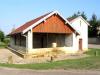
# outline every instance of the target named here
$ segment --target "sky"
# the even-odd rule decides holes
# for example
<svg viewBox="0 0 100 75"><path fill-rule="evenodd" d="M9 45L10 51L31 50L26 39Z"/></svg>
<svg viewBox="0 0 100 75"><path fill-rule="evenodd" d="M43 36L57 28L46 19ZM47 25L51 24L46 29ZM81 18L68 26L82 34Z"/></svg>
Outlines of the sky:
<svg viewBox="0 0 100 75"><path fill-rule="evenodd" d="M31 20L36 18L37 17L49 12L57 10L62 15L66 18L72 15L78 11L82 12L83 10L87 16L87 17L89 20L94 12L96 14L99 19L100 17L100 0L0 0L0 30L4 31L5 34L9 34L14 26L16 28Z"/></svg>

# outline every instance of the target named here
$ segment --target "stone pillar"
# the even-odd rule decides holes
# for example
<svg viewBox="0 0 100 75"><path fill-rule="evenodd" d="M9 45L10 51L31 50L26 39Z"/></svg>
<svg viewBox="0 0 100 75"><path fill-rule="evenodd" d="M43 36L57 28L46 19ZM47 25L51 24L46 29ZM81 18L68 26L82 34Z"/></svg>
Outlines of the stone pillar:
<svg viewBox="0 0 100 75"><path fill-rule="evenodd" d="M10 37L10 45L12 48L15 44L14 37Z"/></svg>
<svg viewBox="0 0 100 75"><path fill-rule="evenodd" d="M27 52L31 52L29 51L33 49L33 35L32 30L29 30L27 34L26 41Z"/></svg>
<svg viewBox="0 0 100 75"><path fill-rule="evenodd" d="M79 37L75 35L77 34L73 33L73 49L75 50L79 50L79 42L77 37Z"/></svg>

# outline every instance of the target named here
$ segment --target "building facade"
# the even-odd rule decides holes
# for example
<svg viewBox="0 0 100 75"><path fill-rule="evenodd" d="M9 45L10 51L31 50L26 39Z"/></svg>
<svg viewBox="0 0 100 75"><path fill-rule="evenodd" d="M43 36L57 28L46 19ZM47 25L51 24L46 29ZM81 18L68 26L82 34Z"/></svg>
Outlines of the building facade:
<svg viewBox="0 0 100 75"><path fill-rule="evenodd" d="M70 20L65 19L58 11L55 11L48 13L37 18L26 23L18 28L14 31L9 34L11 38L10 47L21 52L21 51L27 53L33 53L37 51L46 51L50 50L54 47L56 47L58 49L65 51L67 53L77 53L79 51L84 51L88 50L88 25L89 25L87 21L84 20L81 16L69 21Z"/></svg>

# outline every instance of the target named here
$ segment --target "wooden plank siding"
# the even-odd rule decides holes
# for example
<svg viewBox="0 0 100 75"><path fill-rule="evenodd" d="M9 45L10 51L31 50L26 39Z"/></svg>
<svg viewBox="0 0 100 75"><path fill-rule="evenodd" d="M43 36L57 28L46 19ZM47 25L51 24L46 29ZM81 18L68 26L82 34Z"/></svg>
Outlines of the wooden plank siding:
<svg viewBox="0 0 100 75"><path fill-rule="evenodd" d="M68 33L72 33L75 31L67 24L64 23L66 22L62 19L60 19L62 18L57 15L53 15L47 19L43 22L39 24L31 30L34 32L39 33L65 33L63 34Z"/></svg>

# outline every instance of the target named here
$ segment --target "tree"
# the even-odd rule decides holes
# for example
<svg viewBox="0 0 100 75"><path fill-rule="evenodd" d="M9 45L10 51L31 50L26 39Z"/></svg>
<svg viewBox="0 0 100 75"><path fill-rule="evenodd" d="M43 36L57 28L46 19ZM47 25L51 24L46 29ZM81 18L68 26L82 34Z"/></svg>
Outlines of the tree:
<svg viewBox="0 0 100 75"><path fill-rule="evenodd" d="M98 29L97 31L98 23L97 17L94 13L92 16L92 17L89 22L91 26L89 26L88 35L90 37L97 37L97 35Z"/></svg>
<svg viewBox="0 0 100 75"><path fill-rule="evenodd" d="M99 38L100 36L100 18L97 23L98 23L97 26L97 34Z"/></svg>
<svg viewBox="0 0 100 75"><path fill-rule="evenodd" d="M83 12L77 11L79 12L75 13L71 16L68 18L75 18L79 16L82 16L86 21L87 19L87 17L85 13Z"/></svg>
<svg viewBox="0 0 100 75"><path fill-rule="evenodd" d="M86 21L87 19L87 17L85 13L83 12L82 11L81 15Z"/></svg>
<svg viewBox="0 0 100 75"><path fill-rule="evenodd" d="M0 30L0 41L3 42L4 40L4 35L3 31Z"/></svg>

